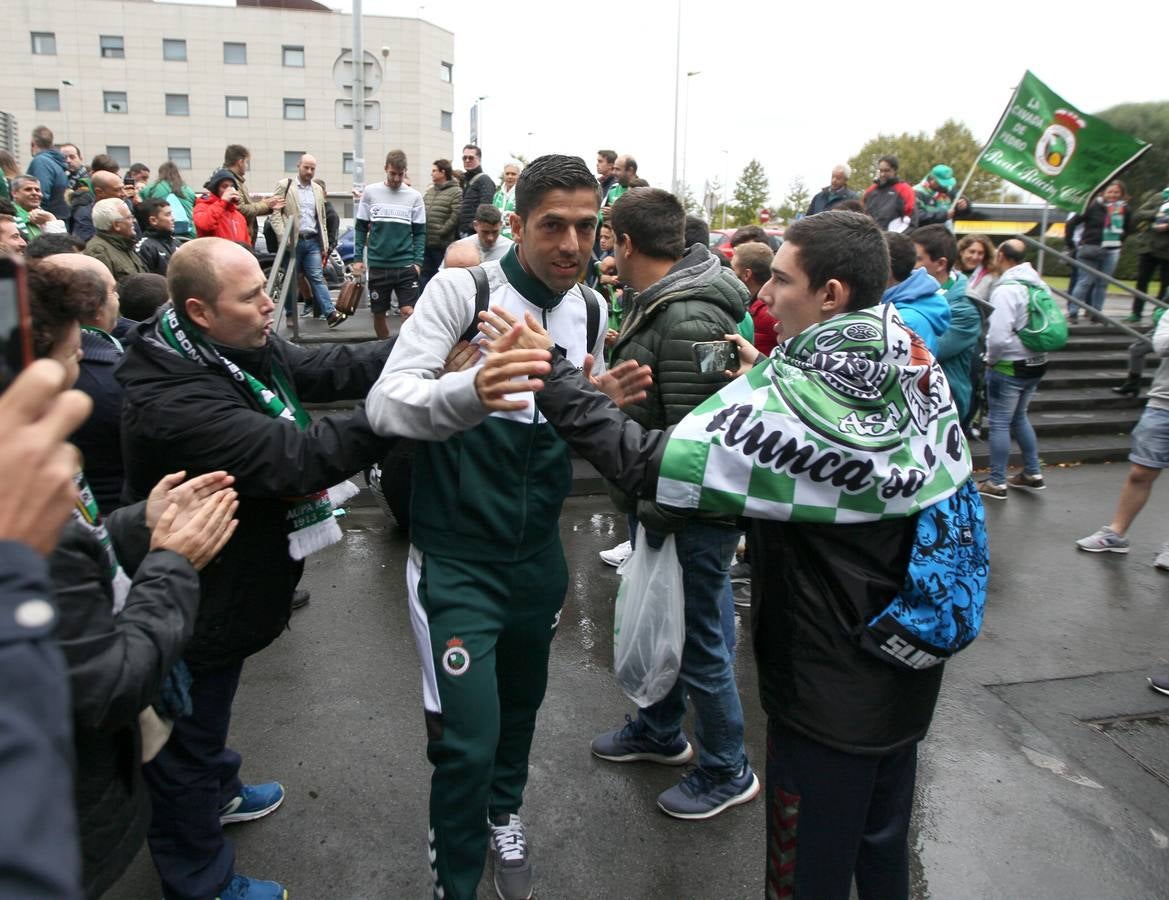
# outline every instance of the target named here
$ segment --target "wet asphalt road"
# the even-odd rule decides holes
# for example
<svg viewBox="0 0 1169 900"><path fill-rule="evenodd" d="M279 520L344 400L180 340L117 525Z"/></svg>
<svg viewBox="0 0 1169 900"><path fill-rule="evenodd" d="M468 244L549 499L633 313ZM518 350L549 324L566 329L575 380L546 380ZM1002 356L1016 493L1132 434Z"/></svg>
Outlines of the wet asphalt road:
<svg viewBox="0 0 1169 900"><path fill-rule="evenodd" d="M1169 698L1150 692L1143 681L1147 667L1169 663L1169 574L1152 569L1151 560L1169 532L1165 484L1136 524L1130 556L1080 554L1070 543L1108 520L1124 471L1123 465L1046 471L1051 488L1041 496L1017 496L989 508L994 572L987 621L980 639L949 666L933 730L921 749L912 855L915 898L1165 898L1169 888ZM430 879L426 848L428 778L419 675L402 582L407 543L374 507L353 511L344 543L310 559L304 582L314 597L282 639L247 663L235 710L231 742L243 755L245 780L281 779L289 794L283 807L263 821L230 827L240 872L284 881L293 900L428 899ZM540 900L736 900L762 897L764 809L760 800L704 823L676 822L657 811L654 800L679 772L646 764L616 765L591 758L587 741L632 711L610 678L612 607L618 577L595 554L625 538L622 520L601 496L569 499L561 525L572 578L551 663L548 695L539 718L525 807ZM762 767L764 731L745 620L740 620L737 670L746 716L748 755ZM109 897L118 900L159 897L157 881L145 851ZM479 897L495 897L485 881Z"/></svg>

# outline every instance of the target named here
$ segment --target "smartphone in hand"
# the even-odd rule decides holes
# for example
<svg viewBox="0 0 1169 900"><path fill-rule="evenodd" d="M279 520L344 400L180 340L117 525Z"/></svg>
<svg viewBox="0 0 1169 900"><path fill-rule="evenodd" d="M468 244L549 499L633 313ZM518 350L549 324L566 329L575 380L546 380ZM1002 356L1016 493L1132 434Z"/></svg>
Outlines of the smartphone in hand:
<svg viewBox="0 0 1169 900"><path fill-rule="evenodd" d="M740 365L737 345L733 341L721 340L719 341L696 342L691 346L696 370L702 374L721 374L727 371L736 372Z"/></svg>
<svg viewBox="0 0 1169 900"><path fill-rule="evenodd" d="M5 388L17 372L31 364L33 358L32 325L27 294L24 263L18 257L0 254L0 371L0 389Z"/></svg>

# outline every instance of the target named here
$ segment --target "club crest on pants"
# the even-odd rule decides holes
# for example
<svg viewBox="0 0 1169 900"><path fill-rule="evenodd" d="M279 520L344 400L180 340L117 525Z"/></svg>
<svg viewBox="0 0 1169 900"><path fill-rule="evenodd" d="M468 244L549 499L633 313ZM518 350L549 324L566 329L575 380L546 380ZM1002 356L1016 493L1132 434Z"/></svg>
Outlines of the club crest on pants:
<svg viewBox="0 0 1169 900"><path fill-rule="evenodd" d="M442 664L445 671L452 676L461 676L469 669L471 662L470 654L463 645L463 641L457 637L452 637L447 643L447 648L442 657Z"/></svg>

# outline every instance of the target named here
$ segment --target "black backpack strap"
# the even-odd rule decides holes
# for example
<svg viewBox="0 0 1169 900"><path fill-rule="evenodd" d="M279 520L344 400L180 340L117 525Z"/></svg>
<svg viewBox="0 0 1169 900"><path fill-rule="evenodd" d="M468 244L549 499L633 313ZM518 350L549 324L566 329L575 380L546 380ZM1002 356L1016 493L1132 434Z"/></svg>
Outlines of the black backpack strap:
<svg viewBox="0 0 1169 900"><path fill-rule="evenodd" d="M482 266L475 266L468 269L474 281L476 289L475 302L475 309L472 322L465 332L461 336L460 340L470 342L478 333L479 313L485 311L489 308L490 296L490 289L487 275Z"/></svg>
<svg viewBox="0 0 1169 900"><path fill-rule="evenodd" d="M599 337L602 318L602 303L599 294L581 283L579 287L587 308L587 339L586 352L592 354L597 341Z"/></svg>

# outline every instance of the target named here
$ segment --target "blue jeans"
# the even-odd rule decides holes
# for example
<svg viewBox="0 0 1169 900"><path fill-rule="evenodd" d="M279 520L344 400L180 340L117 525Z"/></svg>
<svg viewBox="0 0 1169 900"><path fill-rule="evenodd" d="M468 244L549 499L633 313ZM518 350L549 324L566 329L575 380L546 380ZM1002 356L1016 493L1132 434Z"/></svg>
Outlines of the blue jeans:
<svg viewBox="0 0 1169 900"><path fill-rule="evenodd" d="M1108 282L1093 273L1080 270L1071 295L1080 301L1088 303L1096 310L1102 311L1106 297ZM1112 275L1117 267L1120 255L1120 248L1104 249L1097 245L1085 245L1077 249L1076 258L1108 275ZM1076 318L1081 308L1069 303L1069 315Z"/></svg>
<svg viewBox="0 0 1169 900"><path fill-rule="evenodd" d="M683 577L685 600L685 642L679 679L665 698L639 712L639 719L648 734L662 742L672 741L681 731L688 697L694 707L699 766L716 777L737 774L745 762L743 712L733 672L733 599L730 604L732 637L729 643L724 630L724 606L731 595L729 572L738 542L738 533L734 528L692 521L674 535ZM664 537L647 531L651 544Z"/></svg>
<svg viewBox="0 0 1169 900"><path fill-rule="evenodd" d="M990 481L1000 485L1005 483L1007 463L1010 455L1012 434L1017 441L1023 456L1025 473L1029 475L1041 474L1035 432L1027 416L1028 405L1042 377L1022 378L1004 374L990 367L987 371L987 393L990 434Z"/></svg>
<svg viewBox="0 0 1169 900"><path fill-rule="evenodd" d="M324 278L321 255L322 247L318 237L301 237L296 241L295 252L297 270L303 274L308 282L313 295L314 304L319 314L327 317L333 313L335 308ZM290 290L289 297L295 302L294 294Z"/></svg>

